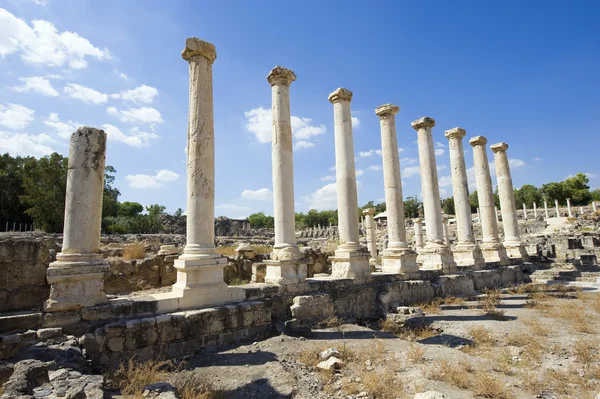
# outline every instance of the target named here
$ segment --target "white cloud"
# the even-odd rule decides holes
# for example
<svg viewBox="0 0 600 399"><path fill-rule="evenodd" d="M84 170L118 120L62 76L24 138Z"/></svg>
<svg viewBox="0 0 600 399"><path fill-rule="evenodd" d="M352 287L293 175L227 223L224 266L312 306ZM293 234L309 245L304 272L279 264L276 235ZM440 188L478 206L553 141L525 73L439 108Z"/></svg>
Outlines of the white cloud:
<svg viewBox="0 0 600 399"><path fill-rule="evenodd" d="M336 180L336 176L334 175L329 175L321 177L321 181L334 181Z"/></svg>
<svg viewBox="0 0 600 399"><path fill-rule="evenodd" d="M144 174L128 175L124 178L129 182L129 186L133 188L142 189L157 188L163 186L163 183L175 181L179 178L179 175L175 172L163 169L158 172L155 176Z"/></svg>
<svg viewBox="0 0 600 399"><path fill-rule="evenodd" d="M114 125L108 124L103 124L102 126L103 130L107 133L108 140L113 141L118 141L134 147L145 147L149 146L151 141L159 137L156 133L150 132L146 132L140 131L138 127L134 127L130 130L130 134L127 135Z"/></svg>
<svg viewBox="0 0 600 399"><path fill-rule="evenodd" d="M336 170L336 166L335 165L329 168L330 171L335 171Z"/></svg>
<svg viewBox="0 0 600 399"><path fill-rule="evenodd" d="M540 157L536 157L532 160L537 161L541 161L544 159Z"/></svg>
<svg viewBox="0 0 600 399"><path fill-rule="evenodd" d="M599 175L595 173L585 172L581 172L589 179L595 178L595 177ZM570 174L565 177L567 178L571 178L575 176L575 174Z"/></svg>
<svg viewBox="0 0 600 399"><path fill-rule="evenodd" d="M3 126L9 129L23 129L30 124L34 120L33 116L35 111L26 107L22 105L9 103L8 106L4 106L0 105L0 126Z"/></svg>
<svg viewBox="0 0 600 399"><path fill-rule="evenodd" d="M439 187L447 187L452 185L452 182L451 177L449 174L448 176L444 176L440 177L438 183Z"/></svg>
<svg viewBox="0 0 600 399"><path fill-rule="evenodd" d="M108 107L107 112L108 114L117 118L124 123L129 123L133 124L138 123L146 123L151 125L163 123L164 122L161 115L159 111L152 107L130 108L126 110L119 110L114 107Z"/></svg>
<svg viewBox="0 0 600 399"><path fill-rule="evenodd" d="M77 84L69 83L63 89L66 94L75 99L81 100L85 103L100 104L106 103L108 99L108 95L87 87Z"/></svg>
<svg viewBox="0 0 600 399"><path fill-rule="evenodd" d="M259 143L267 143L271 141L272 131L272 118L271 111L260 107L246 112L244 114L247 120L246 125L247 130L254 134Z"/></svg>
<svg viewBox="0 0 600 399"><path fill-rule="evenodd" d="M443 164L439 165L436 166L437 171L439 171L447 169L447 165Z"/></svg>
<svg viewBox="0 0 600 399"><path fill-rule="evenodd" d="M45 78L45 77L34 76L30 77L20 77L19 80L24 83L22 86L12 87L11 90L25 93L32 92L36 92L46 96L59 96L59 94L52 86L48 79Z"/></svg>
<svg viewBox="0 0 600 399"><path fill-rule="evenodd" d="M126 81L129 81L129 77L126 74L119 71L115 69L114 68L114 73L122 79Z"/></svg>
<svg viewBox="0 0 600 399"><path fill-rule="evenodd" d="M401 158L400 161L401 164L404 165L412 165L418 163L418 159L416 158Z"/></svg>
<svg viewBox="0 0 600 399"><path fill-rule="evenodd" d="M47 126L53 129L56 134L60 137L65 138L70 138L71 134L77 130L81 125L78 123L71 120L66 122L60 121L58 113L50 113L43 123Z"/></svg>
<svg viewBox="0 0 600 399"><path fill-rule="evenodd" d="M445 150L441 148L437 148L436 150L435 148L435 156L440 156L444 154L445 152Z"/></svg>
<svg viewBox="0 0 600 399"><path fill-rule="evenodd" d="M336 183L331 183L322 187L311 194L308 199L309 205L309 209L326 210L333 209L337 209L337 188Z"/></svg>
<svg viewBox="0 0 600 399"><path fill-rule="evenodd" d="M356 169L355 172L355 174L358 178L358 176L362 176L364 173L364 171L360 169Z"/></svg>
<svg viewBox="0 0 600 399"><path fill-rule="evenodd" d="M405 152L405 148L399 147L398 150L399 153Z"/></svg>
<svg viewBox="0 0 600 399"><path fill-rule="evenodd" d="M359 128L361 123L360 119L358 117L352 116L351 118L352 128L355 129Z"/></svg>
<svg viewBox="0 0 600 399"><path fill-rule="evenodd" d="M440 148L444 148L447 146L444 143L440 142L435 142L435 147Z"/></svg>
<svg viewBox="0 0 600 399"><path fill-rule="evenodd" d="M365 158L366 157L370 157L374 155L376 155L381 156L382 154L381 150L375 149L371 149L371 150L359 152L359 157Z"/></svg>
<svg viewBox="0 0 600 399"><path fill-rule="evenodd" d="M441 188L439 188L440 198L444 198L447 197L447 191L445 189Z"/></svg>
<svg viewBox="0 0 600 399"><path fill-rule="evenodd" d="M254 190L246 189L242 191L241 196L242 198L252 200L267 201L271 201L273 197L271 190L267 188L260 188L262 189Z"/></svg>
<svg viewBox="0 0 600 399"><path fill-rule="evenodd" d="M294 143L293 148L294 150L298 150L302 149L315 147L315 143L309 141L305 141L301 140Z"/></svg>
<svg viewBox="0 0 600 399"><path fill-rule="evenodd" d="M40 157L51 154L55 151L46 144L52 143L54 141L48 135L44 134L36 135L32 135L24 133L20 133L16 134L7 132L0 131L0 154L9 153L13 156L31 156Z"/></svg>
<svg viewBox="0 0 600 399"><path fill-rule="evenodd" d="M420 173L420 167L418 166L415 166L411 167L407 167L403 169L401 175L405 178L406 178L421 174Z"/></svg>
<svg viewBox="0 0 600 399"><path fill-rule="evenodd" d="M317 125L311 125L312 119L308 118L302 118L294 116L291 116L292 135L296 139L301 140L305 140L310 139L315 136L321 135L326 133L326 127L323 125L315 126Z"/></svg>
<svg viewBox="0 0 600 399"><path fill-rule="evenodd" d="M48 0L32 0L35 4L43 6L47 5Z"/></svg>
<svg viewBox="0 0 600 399"><path fill-rule="evenodd" d="M124 101L129 101L133 102L137 104L142 103L152 103L154 98L154 97L158 95L158 90L152 86L142 85L134 89L126 90L119 92L121 93L112 94L111 97L115 99L121 99Z"/></svg>
<svg viewBox="0 0 600 399"><path fill-rule="evenodd" d="M382 170L382 166L380 165L372 165L368 167L367 170L377 171L381 171Z"/></svg>
<svg viewBox="0 0 600 399"><path fill-rule="evenodd" d="M91 57L101 60L111 58L108 49L103 50L93 45L86 39L73 32L66 31L59 33L53 23L43 20L32 20L30 26L23 20L16 17L5 9L0 8L0 57L15 53L19 53L22 59L26 62L39 65L54 67L60 67L67 66L73 69L85 68L87 64L86 57Z"/></svg>
<svg viewBox="0 0 600 399"><path fill-rule="evenodd" d="M522 160L518 159L509 159L509 165L511 169L517 169L521 167L525 166L526 163Z"/></svg>
<svg viewBox="0 0 600 399"><path fill-rule="evenodd" d="M235 210L242 211L250 210L250 207L236 204L227 203L214 207L217 209Z"/></svg>

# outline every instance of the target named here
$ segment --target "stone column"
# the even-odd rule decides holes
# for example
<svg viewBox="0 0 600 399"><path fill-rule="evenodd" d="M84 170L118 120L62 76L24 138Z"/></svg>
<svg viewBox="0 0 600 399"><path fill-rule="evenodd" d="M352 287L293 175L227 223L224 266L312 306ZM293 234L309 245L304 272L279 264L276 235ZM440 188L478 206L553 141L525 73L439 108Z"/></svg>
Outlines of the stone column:
<svg viewBox="0 0 600 399"><path fill-rule="evenodd" d="M62 252L57 254L55 262L50 263L46 273L50 289L49 299L45 303L44 309L48 312L75 310L95 305L106 301L103 283L104 272L108 269L108 264L102 257L100 251L100 241L106 146L106 135L105 131L83 126L71 135L69 153L66 189L64 226Z"/></svg>
<svg viewBox="0 0 600 399"><path fill-rule="evenodd" d="M387 273L399 273L406 279L418 277L417 253L410 249L406 239L405 220L398 150L395 117L399 110L398 106L390 104L383 104L374 111L380 120L382 147L382 155L387 221L387 226L389 243L387 248L382 255L382 272Z"/></svg>
<svg viewBox="0 0 600 399"><path fill-rule="evenodd" d="M477 215L479 223L481 224L481 218L480 209L478 206L477 211Z"/></svg>
<svg viewBox="0 0 600 399"><path fill-rule="evenodd" d="M597 206L595 201L592 202L593 212L597 212Z"/></svg>
<svg viewBox="0 0 600 399"><path fill-rule="evenodd" d="M524 202L523 204L523 220L527 221L528 219L526 204Z"/></svg>
<svg viewBox="0 0 600 399"><path fill-rule="evenodd" d="M269 283L285 285L296 284L305 280L307 275L307 267L297 246L295 234L294 189L291 116L290 105L290 84L297 79L295 73L288 69L277 66L270 71L267 78L272 90L272 168L275 240L271 260L265 261L266 267L265 283Z"/></svg>
<svg viewBox="0 0 600 399"><path fill-rule="evenodd" d="M448 217L444 215L442 218L442 221L444 242L446 246L450 247L450 241L448 225Z"/></svg>
<svg viewBox="0 0 600 399"><path fill-rule="evenodd" d="M570 198L567 198L567 205L568 213L568 217L571 218L573 217L571 206L571 202Z"/></svg>
<svg viewBox="0 0 600 399"><path fill-rule="evenodd" d="M558 199L555 199L556 216L557 218L560 217L559 203Z"/></svg>
<svg viewBox="0 0 600 399"><path fill-rule="evenodd" d="M422 227L422 220L421 218L418 218L414 219L414 225L413 223L414 233L415 245L417 252L424 246L423 240Z"/></svg>
<svg viewBox="0 0 600 399"><path fill-rule="evenodd" d="M475 269L480 269L484 264L483 256L479 247L476 243L473 231L473 226L471 210L469 202L469 196L467 172L464 154L463 139L466 135L466 131L459 127L445 131L445 136L449 141L450 164L452 176L452 184L457 227L457 236L458 242L453 250L454 258L458 266L471 267Z"/></svg>
<svg viewBox="0 0 600 399"><path fill-rule="evenodd" d="M367 243L367 247L371 256L369 260L370 264L374 266L377 262L377 255L378 257L377 248L376 237L374 217L375 209L373 208L367 208L363 210L365 222L365 226Z"/></svg>
<svg viewBox="0 0 600 399"><path fill-rule="evenodd" d="M419 253L418 261L422 264L422 268L428 270L441 270L445 273L453 273L457 268L450 248L444 243L443 235L441 201L439 192L438 179L432 134L432 129L435 125L435 120L429 117L424 117L412 122L412 126L417 132L420 170L425 221L426 221L426 243L424 247Z"/></svg>
<svg viewBox="0 0 600 399"><path fill-rule="evenodd" d="M583 215L584 211L583 213L583 207L580 207L580 215Z"/></svg>
<svg viewBox="0 0 600 399"><path fill-rule="evenodd" d="M495 218L496 216L496 222L499 227L499 215L498 208L496 205L494 208Z"/></svg>
<svg viewBox="0 0 600 399"><path fill-rule="evenodd" d="M481 211L483 240L480 246L486 263L494 263L507 266L510 262L505 249L499 238L497 221L494 213L495 205L491 178L486 148L487 140L484 136L476 136L470 140L470 144L473 148L474 164L475 173L479 206Z"/></svg>
<svg viewBox="0 0 600 399"><path fill-rule="evenodd" d="M223 279L223 271L228 259L217 253L214 242L214 131L213 107L212 65L216 58L216 50L214 45L194 37L186 39L186 46L182 53L182 57L189 65L189 79L190 83L187 143L187 222L186 243L182 255L174 262L177 273L177 281L174 285L171 293L153 295L158 301L158 311L164 311L204 307L240 300L242 294L237 290L228 288Z"/></svg>
<svg viewBox="0 0 600 399"><path fill-rule="evenodd" d="M506 151L508 148L508 144L502 142L489 146L494 154L494 160L503 221L504 233L504 245L507 255L511 258L523 260L528 260L528 255L524 245L521 240L514 196L514 191L508 157Z"/></svg>
<svg viewBox="0 0 600 399"><path fill-rule="evenodd" d="M545 199L544 202L544 208L546 221L549 218L548 207L547 201Z"/></svg>
<svg viewBox="0 0 600 399"><path fill-rule="evenodd" d="M330 258L332 262L332 277L361 278L370 274L369 255L365 248L359 245L358 206L353 143L350 103L352 99L352 92L344 88L339 88L330 94L328 98L334 108L334 123L336 170L337 203L338 211L338 225L340 244L336 250L334 256Z"/></svg>
<svg viewBox="0 0 600 399"><path fill-rule="evenodd" d="M538 216L537 211L537 205L535 201L533 204L533 213L534 219L537 219Z"/></svg>

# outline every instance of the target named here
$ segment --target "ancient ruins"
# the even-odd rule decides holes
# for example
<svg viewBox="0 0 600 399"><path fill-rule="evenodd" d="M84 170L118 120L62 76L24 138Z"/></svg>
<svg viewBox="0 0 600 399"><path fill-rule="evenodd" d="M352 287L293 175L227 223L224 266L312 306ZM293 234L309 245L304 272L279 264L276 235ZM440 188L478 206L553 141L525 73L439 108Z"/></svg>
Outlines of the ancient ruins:
<svg viewBox="0 0 600 399"><path fill-rule="evenodd" d="M550 207L516 210L507 143L490 144L484 135L469 138L474 160L479 207L476 215L471 212L463 143L468 133L458 126L445 131L450 151L455 215L442 214L433 136L440 137L434 118L426 116L412 122L418 144L424 211L423 219L405 220L396 121L400 106L386 103L374 110L380 121L387 222L376 221L374 208L363 211L364 223L359 223L351 113L352 91L338 87L329 96L334 116L337 199L339 224L298 231L295 226L292 136L290 107L291 85L297 78L292 70L276 66L266 76L272 92L272 158L274 235L254 242L251 233L231 239L231 245L239 245L235 255L224 256L218 252L215 230L213 86L212 70L217 54L214 44L188 37L181 57L189 64L189 109L187 159L187 226L185 236L124 237L101 237L102 192L106 152L106 133L94 128L81 128L71 135L64 232L63 237L37 235L0 237L0 312L0 353L11 372L0 371L0 382L7 382L5 397L66 396L55 383L46 395L34 395L30 370L11 365L24 357L48 362L60 345L76 348L90 378L80 381L79 393L68 391L66 397L102 397L102 379L90 372L116 366L123 362L181 358L208 347L263 339L275 334L298 335L334 317L349 321L384 319L436 298L473 297L488 290L514 287L529 281L586 280L597 287L597 256L600 251L600 235L597 231L579 232L564 226L563 213L582 224L597 211L596 205L579 209ZM151 256L133 263L106 259L122 254L124 241L143 241ZM501 209L496 209L488 155L492 151ZM251 243L273 246L268 254L258 253ZM58 355L59 370L75 367ZM236 277L252 282L239 285L227 285ZM76 389L74 383L63 388Z"/></svg>

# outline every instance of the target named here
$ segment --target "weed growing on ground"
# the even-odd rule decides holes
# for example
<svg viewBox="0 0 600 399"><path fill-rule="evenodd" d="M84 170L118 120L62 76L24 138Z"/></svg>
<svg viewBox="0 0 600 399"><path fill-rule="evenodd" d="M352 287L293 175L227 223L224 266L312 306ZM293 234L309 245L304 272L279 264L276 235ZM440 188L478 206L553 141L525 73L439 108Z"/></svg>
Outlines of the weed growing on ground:
<svg viewBox="0 0 600 399"><path fill-rule="evenodd" d="M545 337L549 336L550 332L550 329L539 322L538 320L534 319L528 319L523 321L523 324L527 326L533 333L539 336L543 336Z"/></svg>
<svg viewBox="0 0 600 399"><path fill-rule="evenodd" d="M126 260L140 259L144 259L145 257L145 247L142 245L138 243L134 243L132 244L128 244L124 247L123 252L123 258Z"/></svg>
<svg viewBox="0 0 600 399"><path fill-rule="evenodd" d="M247 284L251 281L244 279L243 279L239 277L234 277L230 282L228 285L231 286L237 286Z"/></svg>
<svg viewBox="0 0 600 399"><path fill-rule="evenodd" d="M106 384L111 388L120 390L123 395L130 396L141 396L143 388L151 384L165 380L176 368L172 361L155 361L137 362L130 360L126 363L122 363L117 369L108 371L105 379L110 383Z"/></svg>
<svg viewBox="0 0 600 399"><path fill-rule="evenodd" d="M409 361L413 363L417 363L423 361L424 359L425 349L421 346L417 344L411 344L411 345L407 351L406 356Z"/></svg>
<svg viewBox="0 0 600 399"><path fill-rule="evenodd" d="M496 340L492 333L487 329L482 326L478 325L469 328L468 331L472 338L474 347L490 346L495 344Z"/></svg>

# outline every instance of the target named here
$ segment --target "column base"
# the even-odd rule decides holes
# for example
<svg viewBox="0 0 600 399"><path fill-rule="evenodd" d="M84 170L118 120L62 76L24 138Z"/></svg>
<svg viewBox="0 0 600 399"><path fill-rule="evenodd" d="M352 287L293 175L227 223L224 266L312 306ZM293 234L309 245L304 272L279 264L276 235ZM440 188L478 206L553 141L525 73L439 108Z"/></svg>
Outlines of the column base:
<svg viewBox="0 0 600 399"><path fill-rule="evenodd" d="M482 243L480 246L484 259L486 263L496 263L501 266L505 266L510 265L510 260L506 253L506 249L502 243Z"/></svg>
<svg viewBox="0 0 600 399"><path fill-rule="evenodd" d="M528 261L529 257L524 244L520 242L518 243L506 243L505 241L504 245L507 255L511 260L515 260Z"/></svg>
<svg viewBox="0 0 600 399"><path fill-rule="evenodd" d="M363 278L371 273L371 268L369 262L370 255L366 248L356 245L340 245L336 251L334 256L328 258L332 261L332 272L330 276L340 278Z"/></svg>
<svg viewBox="0 0 600 399"><path fill-rule="evenodd" d="M417 253L408 248L404 249L388 249L384 250L382 256L382 273L388 273L401 274L404 279L416 279L419 275L419 269L417 263Z"/></svg>
<svg viewBox="0 0 600 399"><path fill-rule="evenodd" d="M44 305L45 312L52 312L76 310L106 302L107 298L103 290L104 286L104 273L109 267L108 262L98 254L65 254L59 253L55 262L50 263L46 273L48 282L51 286L49 298Z"/></svg>
<svg viewBox="0 0 600 399"><path fill-rule="evenodd" d="M482 252L480 248L477 244L471 243L458 243L452 251L454 256L454 259L457 265L458 266L463 268L467 267L473 270L478 270L483 269L485 265L485 261Z"/></svg>
<svg viewBox="0 0 600 399"><path fill-rule="evenodd" d="M266 266L265 284L266 283L272 284L287 285L297 284L305 281L307 277L307 265L305 261L279 260L267 260L263 262Z"/></svg>
<svg viewBox="0 0 600 399"><path fill-rule="evenodd" d="M445 274L453 273L458 269L454 260L452 252L450 248L442 243L428 242L419 252L417 259L417 262L421 264L420 270L440 270Z"/></svg>

